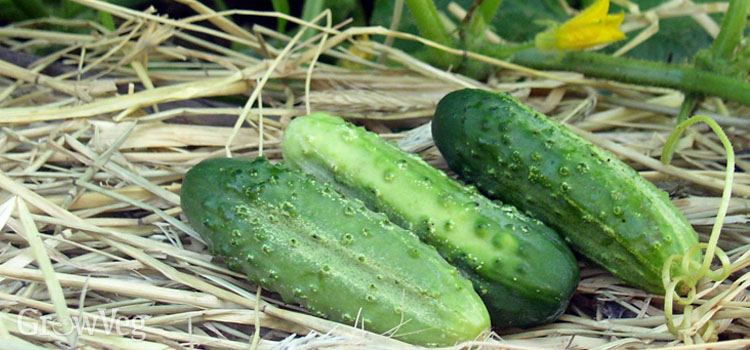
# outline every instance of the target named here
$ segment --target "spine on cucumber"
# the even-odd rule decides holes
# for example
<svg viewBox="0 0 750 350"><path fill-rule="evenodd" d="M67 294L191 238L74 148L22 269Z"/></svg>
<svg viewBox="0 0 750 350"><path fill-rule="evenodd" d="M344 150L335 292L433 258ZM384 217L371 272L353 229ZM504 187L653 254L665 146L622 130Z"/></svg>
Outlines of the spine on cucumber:
<svg viewBox="0 0 750 350"><path fill-rule="evenodd" d="M556 233L537 220L533 220L509 206L499 205L482 196L474 189L466 187L429 165L417 156L407 153L375 134L353 126L342 119L321 113L293 119L285 131L283 141L283 155L288 164L311 174L324 181L335 183L343 193L362 199L370 209L384 213L397 224L418 234L423 241L436 247L445 258L460 269L471 280L490 311L493 325L497 327L524 326L552 322L563 312L578 283L579 274L577 264L570 250Z"/></svg>
<svg viewBox="0 0 750 350"><path fill-rule="evenodd" d="M384 216L366 209L362 201L350 200L333 190L331 186L282 165L273 165L263 158L252 160L220 158L201 162L188 172L183 182L181 197L185 216L206 240L212 253L224 258L230 268L246 273L249 279L272 291L278 292L285 301L298 303L320 316L349 324L357 323L376 333L392 332L395 338L415 344L433 346L445 346L473 339L490 326L488 313L469 281L464 278L431 247L420 242L416 235L393 224Z"/></svg>
<svg viewBox="0 0 750 350"><path fill-rule="evenodd" d="M593 145L561 124L522 104L510 95L480 90L465 89L450 93L439 102L432 124L434 141L452 170L490 196L514 205L556 229L578 251L625 281L650 292L663 293L660 271L666 259L673 254L682 254L697 243L697 235L684 217L672 204L667 195L609 152Z"/></svg>

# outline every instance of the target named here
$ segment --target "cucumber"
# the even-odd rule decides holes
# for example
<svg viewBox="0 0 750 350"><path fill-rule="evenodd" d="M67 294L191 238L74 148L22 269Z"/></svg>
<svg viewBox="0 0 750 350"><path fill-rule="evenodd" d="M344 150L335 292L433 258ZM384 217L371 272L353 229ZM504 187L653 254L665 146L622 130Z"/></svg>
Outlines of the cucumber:
<svg viewBox="0 0 750 350"><path fill-rule="evenodd" d="M351 325L356 323L373 332L382 333L390 332L396 338L410 343L429 346L445 346L473 339L489 327L489 317L486 309L470 284L431 247L420 242L416 235L393 224L383 215L367 210L361 201L347 199L333 190L331 186L317 181L310 176L260 158L254 160L219 158L204 161L192 168L184 178L181 195L182 208L189 221L206 240L212 253L224 258L229 268L245 273L251 281L280 294L284 301L298 303L320 316Z"/></svg>
<svg viewBox="0 0 750 350"><path fill-rule="evenodd" d="M524 105L510 95L480 90L465 89L450 93L439 101L432 124L433 139L452 170L468 181L474 183L485 195L505 201L536 217L558 231L573 248L628 283L654 293L663 293L661 270L666 259L673 254L683 254L697 243L697 235L685 218L672 204L666 193L644 179L633 169L617 159L615 155L588 142L563 125Z"/></svg>
<svg viewBox="0 0 750 350"><path fill-rule="evenodd" d="M318 113L294 119L286 128L283 138L283 155L289 165L310 173L322 180L334 183L347 195L360 198L373 210L385 213L393 222L418 234L423 241L436 247L447 260L459 268L472 282L487 306L494 327L526 326L551 322L563 312L577 285L579 276L578 266L571 251L557 234L537 220L533 220L518 212L515 208L494 203L473 189L464 186L422 160L381 139L378 135L356 127L337 117Z"/></svg>

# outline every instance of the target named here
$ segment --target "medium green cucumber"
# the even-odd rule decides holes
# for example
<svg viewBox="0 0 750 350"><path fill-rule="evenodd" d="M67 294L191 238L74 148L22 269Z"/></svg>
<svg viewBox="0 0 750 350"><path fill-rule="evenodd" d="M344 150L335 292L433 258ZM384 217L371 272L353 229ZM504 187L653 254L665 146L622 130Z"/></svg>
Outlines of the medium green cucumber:
<svg viewBox="0 0 750 350"><path fill-rule="evenodd" d="M490 326L486 309L470 284L431 247L420 242L416 235L393 224L383 215L367 210L362 202L345 198L328 185L282 165L273 165L263 158L252 160L220 158L203 161L191 169L184 178L181 196L183 210L189 221L206 240L212 253L224 258L230 268L246 273L249 279L272 291L278 292L285 301L297 303L323 317L349 324L359 323L369 330L379 333L392 332L395 338L414 344L433 346L443 346L473 339Z"/></svg>
<svg viewBox="0 0 750 350"><path fill-rule="evenodd" d="M430 166L419 157L412 155L385 141L375 134L353 126L342 119L321 113L294 119L285 130L283 141L283 155L288 164L311 174L322 180L336 183L345 194L362 199L371 209L385 213L395 223L416 233L426 242L435 246L442 255L469 277L487 305L494 327L526 326L553 321L563 312L578 283L579 274L577 264L570 250L556 233L537 220L532 220L511 207L497 204L479 194L476 190L461 185L441 171Z"/></svg>
<svg viewBox="0 0 750 350"><path fill-rule="evenodd" d="M644 179L633 169L617 159L615 155L588 142L563 125L524 105L509 95L480 90L465 89L450 93L439 102L432 124L433 139L452 170L490 196L505 201L534 216L556 229L578 251L625 281L650 292L663 293L661 270L666 259L673 254L683 254L697 242L697 235L685 218L672 204L666 193Z"/></svg>

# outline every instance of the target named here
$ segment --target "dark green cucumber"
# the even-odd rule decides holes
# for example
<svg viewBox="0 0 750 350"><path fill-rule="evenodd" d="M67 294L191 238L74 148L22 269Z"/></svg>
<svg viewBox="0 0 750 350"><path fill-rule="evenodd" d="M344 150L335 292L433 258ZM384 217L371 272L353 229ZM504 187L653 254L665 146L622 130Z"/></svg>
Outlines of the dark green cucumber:
<svg viewBox="0 0 750 350"><path fill-rule="evenodd" d="M579 274L577 264L570 250L556 233L537 220L532 220L511 207L494 203L471 188L463 186L417 156L409 154L362 128L356 128L342 119L321 113L294 119L285 130L283 142L283 154L287 163L319 178L337 184L345 194L360 198L373 210L383 212L395 223L418 234L426 242L435 246L442 255L469 277L487 305L494 327L526 326L553 321L563 312L578 283Z"/></svg>
<svg viewBox="0 0 750 350"><path fill-rule="evenodd" d="M448 94L439 102L432 124L434 141L452 169L487 195L512 204L538 218L561 233L574 248L625 281L650 292L662 293L661 270L666 259L673 254L682 254L697 243L697 235L684 217L672 204L666 193L644 179L633 169L617 159L615 155L588 142L561 124L524 105L509 95L480 90L465 89Z"/></svg>
<svg viewBox="0 0 750 350"><path fill-rule="evenodd" d="M328 185L282 165L273 165L263 158L252 160L219 158L203 161L190 170L183 181L181 197L184 213L190 222L206 240L212 253L224 258L231 269L245 272L249 279L272 291L278 292L285 301L297 303L323 317L349 324L357 323L376 333L392 332L395 338L411 343L432 346L442 346L473 339L490 326L486 309L470 284L431 247L420 242L416 235L393 224L383 215L368 210L361 201L347 199Z"/></svg>

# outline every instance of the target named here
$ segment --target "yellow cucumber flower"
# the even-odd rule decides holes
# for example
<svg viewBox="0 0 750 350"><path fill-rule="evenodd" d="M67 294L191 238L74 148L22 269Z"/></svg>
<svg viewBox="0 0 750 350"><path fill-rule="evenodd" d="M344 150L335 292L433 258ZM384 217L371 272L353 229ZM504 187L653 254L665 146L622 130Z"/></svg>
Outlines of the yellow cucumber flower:
<svg viewBox="0 0 750 350"><path fill-rule="evenodd" d="M618 29L624 18L624 13L613 15L608 15L609 7L609 0L597 0L596 2L566 22L558 26L554 26L543 32L538 34L535 38L535 43L537 48L550 50L554 49L562 51L567 50L580 50L624 39L626 35Z"/></svg>
<svg viewBox="0 0 750 350"><path fill-rule="evenodd" d="M367 60L371 60L374 56L371 54L360 49L356 45L352 44L347 50L347 52L362 59ZM365 67L362 64L352 61L344 59L339 59L339 65L345 68L354 69L361 68ZM355 37L354 40L359 43L365 43L370 42L369 35L363 33L362 35Z"/></svg>

